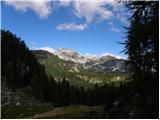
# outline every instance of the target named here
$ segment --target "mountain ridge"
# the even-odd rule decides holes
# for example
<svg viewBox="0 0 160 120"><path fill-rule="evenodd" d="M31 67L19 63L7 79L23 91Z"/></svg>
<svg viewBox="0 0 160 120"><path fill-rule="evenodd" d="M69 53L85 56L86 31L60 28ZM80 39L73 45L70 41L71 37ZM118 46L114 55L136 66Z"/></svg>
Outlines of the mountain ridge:
<svg viewBox="0 0 160 120"><path fill-rule="evenodd" d="M80 71L77 68L82 68L86 70L97 72L104 72L102 73L109 72L127 72L127 65L125 65L126 60L116 58L116 57L109 55L104 56L100 57L86 57L81 55L77 52L70 49L65 49L63 48L59 49L55 52L53 53L49 51L45 50L32 50L35 51L41 51L38 56L39 58L41 55L41 54L48 54L57 56L61 62L61 64L65 63L65 60L66 62L66 66L71 66L77 69L73 70L75 71ZM69 62L67 62L67 61L71 61ZM44 56L42 55L44 57L45 55ZM61 61L62 60L64 61Z"/></svg>
<svg viewBox="0 0 160 120"><path fill-rule="evenodd" d="M38 48L34 50L44 50L56 55L60 58L64 60L67 60L80 63L85 63L92 60L96 60L103 59L107 57L110 58L112 57L114 59L121 59L126 60L122 58L122 57L110 54L111 53L105 53L97 55L88 54L88 53L86 54L82 54L72 49L68 48L61 48L55 49L47 47L42 47L44 48Z"/></svg>

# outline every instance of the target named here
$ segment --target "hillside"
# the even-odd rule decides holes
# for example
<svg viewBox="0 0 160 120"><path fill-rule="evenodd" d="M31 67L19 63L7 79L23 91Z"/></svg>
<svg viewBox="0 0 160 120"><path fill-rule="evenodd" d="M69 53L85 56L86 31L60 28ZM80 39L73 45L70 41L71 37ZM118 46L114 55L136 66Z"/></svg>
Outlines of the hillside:
<svg viewBox="0 0 160 120"><path fill-rule="evenodd" d="M34 56L31 52L27 47L23 41L14 34L9 31L1 30L2 57L2 61L1 92L1 114L2 118L23 118L21 117L32 115L36 113L48 111L52 106L52 105L41 101L44 100L44 97L47 96L46 90L47 90L46 86L48 79L48 78L42 65L39 64Z"/></svg>
<svg viewBox="0 0 160 120"><path fill-rule="evenodd" d="M37 2L34 0L24 1L18 0L1 0L2 21L1 32L1 119L158 119L159 117L159 1L141 1L129 0L125 1L113 0L41 0Z"/></svg>
<svg viewBox="0 0 160 120"><path fill-rule="evenodd" d="M86 65L84 66L84 63L75 62L67 60L64 60L58 57L58 55L56 55L47 51L41 50L33 50L32 52L40 63L43 65L44 65L46 72L49 76L51 76L55 78L55 80L62 80L64 76L70 83L71 84L78 86L83 86L88 87L93 85L94 84L99 84L101 85L106 83L108 84L112 82L114 83L118 83L122 81L125 81L129 74L120 72L110 70L107 73L103 71L99 71L97 72L92 68L86 68L87 64L87 62L85 63ZM117 60L113 57L110 59L109 58L108 56L105 57L109 60L104 60L100 62L105 64L105 62L110 63L109 59L114 61L114 60L118 61L120 60ZM113 67L114 63L112 63L112 65L107 67L110 67L110 69ZM99 68L95 66L94 65L94 62L93 64L89 66L93 66L95 67L94 68Z"/></svg>
<svg viewBox="0 0 160 120"><path fill-rule="evenodd" d="M82 66L84 70L85 69L94 72L106 73L109 72L120 72L124 73L128 72L129 68L130 67L126 64L126 60L118 58L114 56L108 55L83 55L71 49L64 48L61 48L57 49L52 49L52 51L47 49L39 49L42 51L47 51L57 56L61 59L65 60L66 61L71 61L77 64Z"/></svg>
<svg viewBox="0 0 160 120"><path fill-rule="evenodd" d="M83 68L82 68L81 64L70 61L67 61L59 58L58 56L46 51L42 50L36 50L32 51L35 56L40 63L45 65L47 68L46 70L49 75L62 75L67 72L73 73L75 72L79 73L78 72L82 71Z"/></svg>

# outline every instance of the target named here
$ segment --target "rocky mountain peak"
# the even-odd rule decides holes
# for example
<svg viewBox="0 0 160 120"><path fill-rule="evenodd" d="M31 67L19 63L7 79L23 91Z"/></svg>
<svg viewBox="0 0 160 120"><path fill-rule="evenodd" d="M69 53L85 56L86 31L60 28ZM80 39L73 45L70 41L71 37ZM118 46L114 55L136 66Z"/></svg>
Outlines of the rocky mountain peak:
<svg viewBox="0 0 160 120"><path fill-rule="evenodd" d="M108 61L108 60L112 60L117 59L117 58L110 55L108 55L100 57L98 61L101 63L104 63Z"/></svg>
<svg viewBox="0 0 160 120"><path fill-rule="evenodd" d="M83 56L81 55L77 52L71 49L61 48L59 50L58 48L54 54L58 55L61 59L67 60L80 63L84 63L88 60Z"/></svg>

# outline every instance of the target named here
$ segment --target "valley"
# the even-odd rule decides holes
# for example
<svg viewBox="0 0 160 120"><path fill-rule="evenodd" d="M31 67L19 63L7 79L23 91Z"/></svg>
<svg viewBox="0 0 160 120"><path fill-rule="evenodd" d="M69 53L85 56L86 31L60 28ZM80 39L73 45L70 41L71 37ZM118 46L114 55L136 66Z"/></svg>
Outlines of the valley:
<svg viewBox="0 0 160 120"><path fill-rule="evenodd" d="M69 81L71 85L80 86L85 86L85 88L91 87L92 85L97 84L101 85L113 83L116 85L120 84L122 82L127 82L129 76L129 72L126 71L130 68L126 65L125 64L125 60L114 58L116 57L108 56L104 56L101 58L97 58L97 62L92 63L95 58L91 59L91 57L90 56L88 60L85 59L88 59L84 57L80 57L86 60L85 61L77 62L73 62L76 61L77 57L76 56L73 61L73 56L75 56L63 50L63 60L62 58L62 54L59 55L61 55L60 57L56 54L43 50L34 50L32 51L35 56L42 65L44 65L46 72L48 75L54 77L55 80L62 80L64 76L68 82ZM78 53L74 52L71 53L73 53L79 56L80 56ZM105 66L104 64L102 67L101 63L103 63L108 64ZM111 61L113 61L115 62L110 65L109 65ZM114 68L117 68L117 71L113 71ZM106 68L102 70L100 67ZM119 61L123 61L124 62L119 62ZM93 69L96 68L97 70ZM61 53L60 50L59 53ZM96 67L95 65L96 63Z"/></svg>
<svg viewBox="0 0 160 120"><path fill-rule="evenodd" d="M24 43L18 40L16 36L14 40L14 35L8 31L2 31L3 39L3 46L2 50L3 54L6 53L9 55L3 57L2 90L2 118L23 118L27 117L32 116L31 118L103 118L109 116L105 116L105 109L110 109L113 105L116 100L121 101L118 94L119 90L122 91L129 88L122 87L129 82L129 72L124 72L122 69L126 68L123 59L123 63L119 63L119 59L110 56L106 56L101 58L93 59L89 58L86 62L77 62L75 55L66 55L69 53L63 50L63 54L66 56L67 60L54 54L47 51L41 50L30 50L26 47ZM100 63L106 63L103 67L103 72L102 69L96 71L92 69L95 63L101 67L103 65ZM106 108L106 104L110 104L110 108ZM57 109L62 109L65 111L58 112ZM113 71L113 67L117 68L117 71ZM114 61L114 65L113 62L110 66L110 61ZM6 38L9 35L11 39ZM18 52L17 48L20 49ZM81 56L77 53L76 55ZM84 59L88 58L82 57ZM92 114L94 112L95 116ZM109 60L109 64L107 63ZM108 115L111 113L107 113Z"/></svg>
<svg viewBox="0 0 160 120"><path fill-rule="evenodd" d="M23 1L5 0L1 2L1 15L2 19L1 34L1 118L4 119L158 119L159 117L159 26L159 1L141 1L91 0L86 1L76 0L45 0L33 1L35 0Z"/></svg>

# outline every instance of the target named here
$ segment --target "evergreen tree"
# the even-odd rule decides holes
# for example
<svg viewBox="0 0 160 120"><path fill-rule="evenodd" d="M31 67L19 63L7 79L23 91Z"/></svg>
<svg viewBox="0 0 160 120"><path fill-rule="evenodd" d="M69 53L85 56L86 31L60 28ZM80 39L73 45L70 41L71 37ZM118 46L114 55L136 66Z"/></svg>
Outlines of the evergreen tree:
<svg viewBox="0 0 160 120"><path fill-rule="evenodd" d="M143 80L144 76L151 73L157 75L158 75L158 60L159 62L158 53L158 45L159 37L158 39L159 30L158 26L159 22L159 3L155 1L156 2L150 1L135 1L133 2L129 2L126 4L128 8L134 11L130 21L130 26L128 29L127 35L127 39L125 42L126 52L129 56L129 59L130 63L132 66L135 76L139 81L142 80Z"/></svg>
<svg viewBox="0 0 160 120"><path fill-rule="evenodd" d="M127 39L125 42L125 51L129 56L129 62L132 67L132 69L134 73L133 78L135 82L136 93L138 91L141 95L141 97L147 101L146 99L150 100L150 105L146 104L145 102L146 106L144 108L146 113L149 112L149 116L154 118L154 114L158 114L158 94L159 82L158 78L159 74L158 75L159 70L158 68L159 62L158 64L159 58L159 49L158 51L159 45L158 46L159 40L159 2L157 1L128 1L130 2L126 2L126 6L133 12L133 16L130 19L130 26L128 29L127 35Z"/></svg>
<svg viewBox="0 0 160 120"><path fill-rule="evenodd" d="M2 56L2 77L6 79L2 79L2 84L6 84L11 88L14 90L17 89L21 88L25 86L29 85L32 87L34 96L42 99L49 95L47 95L48 88L47 85L47 79L48 79L44 69L44 67L39 64L34 56L31 52L26 46L24 42L20 38L8 31L2 30L1 31L1 36Z"/></svg>

